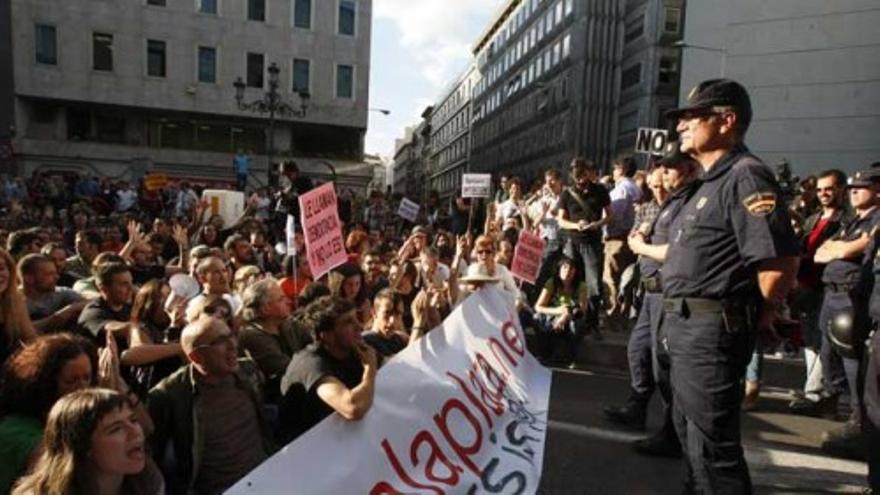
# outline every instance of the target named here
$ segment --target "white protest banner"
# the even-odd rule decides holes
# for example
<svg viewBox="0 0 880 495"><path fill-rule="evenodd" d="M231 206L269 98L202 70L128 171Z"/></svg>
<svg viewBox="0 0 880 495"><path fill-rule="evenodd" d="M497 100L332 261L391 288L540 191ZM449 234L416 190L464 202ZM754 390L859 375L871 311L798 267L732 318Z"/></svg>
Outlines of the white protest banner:
<svg viewBox="0 0 880 495"><path fill-rule="evenodd" d="M462 198L487 198L491 196L492 179L491 174L462 174Z"/></svg>
<svg viewBox="0 0 880 495"><path fill-rule="evenodd" d="M361 421L347 421L333 414L247 475L226 493L236 495L287 493L321 494L488 493L536 493L541 476L548 417L550 373L526 351L524 336L511 301L497 288L487 287L472 295L439 326L386 363L378 373L372 407Z"/></svg>
<svg viewBox="0 0 880 495"><path fill-rule="evenodd" d="M286 239L287 255L296 255L295 230L296 221L294 215L287 215L286 228Z"/></svg>
<svg viewBox="0 0 880 495"><path fill-rule="evenodd" d="M348 259L343 240L337 205L337 197L333 183L326 183L298 197L301 215L301 222L305 238L307 257L311 271L316 280L327 272L340 265L345 263Z"/></svg>
<svg viewBox="0 0 880 495"><path fill-rule="evenodd" d="M512 275L534 285L537 279L542 262L545 243L540 237L525 230L522 230L516 245L513 259L511 265L511 271Z"/></svg>
<svg viewBox="0 0 880 495"><path fill-rule="evenodd" d="M637 134L635 149L638 153L662 155L665 151L668 135L667 131L662 129L646 128L639 128Z"/></svg>
<svg viewBox="0 0 880 495"><path fill-rule="evenodd" d="M240 218L244 211L245 199L243 192L227 190L205 189L202 194L202 199L208 202L209 212L209 216L220 215L224 221L224 226L229 227L235 224Z"/></svg>
<svg viewBox="0 0 880 495"><path fill-rule="evenodd" d="M416 220L420 209L420 205L406 198L403 198L400 204L397 214L401 217L409 221L414 223Z"/></svg>

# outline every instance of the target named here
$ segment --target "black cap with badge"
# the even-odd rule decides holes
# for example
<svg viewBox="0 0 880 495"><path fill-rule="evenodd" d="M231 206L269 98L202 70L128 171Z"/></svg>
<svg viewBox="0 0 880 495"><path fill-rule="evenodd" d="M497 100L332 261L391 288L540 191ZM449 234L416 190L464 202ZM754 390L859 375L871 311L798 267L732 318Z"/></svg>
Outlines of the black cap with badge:
<svg viewBox="0 0 880 495"><path fill-rule="evenodd" d="M668 111L665 116L669 119L677 119L686 113L709 109L716 106L730 106L736 108L739 120L744 129L748 127L752 118L752 109L749 95L745 88L737 82L729 79L713 79L704 81L692 89L689 94L686 106Z"/></svg>
<svg viewBox="0 0 880 495"><path fill-rule="evenodd" d="M689 155L680 151L680 141L669 141L665 146L663 155L654 164L658 166L673 167L682 164L691 159Z"/></svg>
<svg viewBox="0 0 880 495"><path fill-rule="evenodd" d="M876 168L871 170L859 171L855 173L848 179L846 187L851 188L858 188L869 187L874 184L880 183L880 172Z"/></svg>

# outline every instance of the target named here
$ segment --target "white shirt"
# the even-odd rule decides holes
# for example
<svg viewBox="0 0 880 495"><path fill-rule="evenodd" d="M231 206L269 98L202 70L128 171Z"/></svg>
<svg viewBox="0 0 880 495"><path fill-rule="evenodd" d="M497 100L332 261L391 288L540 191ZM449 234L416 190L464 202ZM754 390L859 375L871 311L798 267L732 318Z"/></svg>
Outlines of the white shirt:
<svg viewBox="0 0 880 495"><path fill-rule="evenodd" d="M541 237L546 240L554 240L558 238L559 232L559 225L557 220L555 207L559 200L559 195L557 195L545 190L540 198L531 204L529 211L530 218L540 218L539 222ZM546 204L546 212L544 209Z"/></svg>

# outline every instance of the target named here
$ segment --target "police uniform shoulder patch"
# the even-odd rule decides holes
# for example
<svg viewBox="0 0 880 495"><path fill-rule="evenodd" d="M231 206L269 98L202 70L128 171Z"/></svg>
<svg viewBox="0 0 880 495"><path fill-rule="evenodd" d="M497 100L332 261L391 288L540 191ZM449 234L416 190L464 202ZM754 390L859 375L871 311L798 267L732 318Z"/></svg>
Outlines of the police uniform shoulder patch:
<svg viewBox="0 0 880 495"><path fill-rule="evenodd" d="M754 216L765 216L772 212L776 208L777 202L777 197L775 193L771 192L757 192L746 197L742 202L747 211Z"/></svg>

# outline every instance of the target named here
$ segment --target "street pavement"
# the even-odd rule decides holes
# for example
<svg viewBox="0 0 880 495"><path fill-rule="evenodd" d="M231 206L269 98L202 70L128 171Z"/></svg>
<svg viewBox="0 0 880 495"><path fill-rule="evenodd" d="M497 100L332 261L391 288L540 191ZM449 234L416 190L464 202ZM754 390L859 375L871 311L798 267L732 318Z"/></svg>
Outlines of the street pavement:
<svg viewBox="0 0 880 495"><path fill-rule="evenodd" d="M541 486L538 493L547 495L564 494L680 494L681 460L641 457L631 449L630 442L646 435L605 421L602 410L606 405L623 403L628 393L628 377L613 369L594 368L590 370L554 370L549 417L549 429L546 443ZM825 456L819 449L821 433L840 424L832 421L793 415L786 412L787 391L770 389L763 392L757 410L743 414L743 432L746 454L756 494L807 493L859 493L865 488L866 463ZM650 408L647 431L654 431L662 420L659 399L656 393Z"/></svg>

